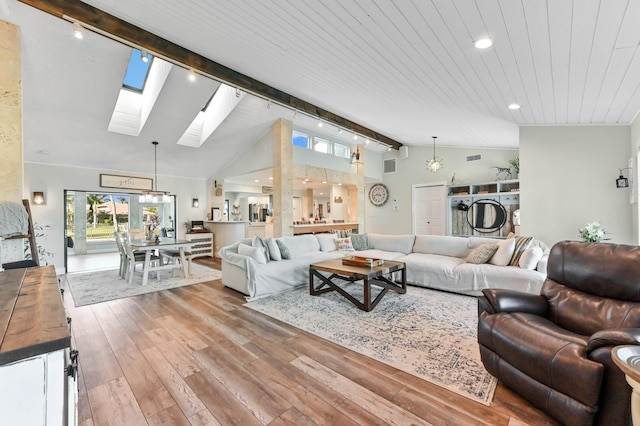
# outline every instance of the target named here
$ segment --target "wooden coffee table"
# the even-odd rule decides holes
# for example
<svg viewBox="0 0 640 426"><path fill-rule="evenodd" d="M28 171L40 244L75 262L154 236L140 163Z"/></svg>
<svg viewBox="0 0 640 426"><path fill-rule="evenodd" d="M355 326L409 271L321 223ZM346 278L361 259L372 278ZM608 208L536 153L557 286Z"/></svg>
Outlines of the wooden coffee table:
<svg viewBox="0 0 640 426"><path fill-rule="evenodd" d="M341 259L334 259L309 265L309 285L310 295L317 295L332 291L336 291L360 309L368 312L372 310L389 290L402 294L406 293L406 271L404 262L385 261L383 265L370 267L343 265ZM351 282L362 281L364 286L364 299L362 303L338 285L336 279ZM397 271L401 271L401 284L396 284L390 279L386 277ZM371 284L373 284L383 288L374 300L371 300ZM314 277L318 277L321 281L318 286L314 286ZM321 272L330 273L330 275L322 274Z"/></svg>

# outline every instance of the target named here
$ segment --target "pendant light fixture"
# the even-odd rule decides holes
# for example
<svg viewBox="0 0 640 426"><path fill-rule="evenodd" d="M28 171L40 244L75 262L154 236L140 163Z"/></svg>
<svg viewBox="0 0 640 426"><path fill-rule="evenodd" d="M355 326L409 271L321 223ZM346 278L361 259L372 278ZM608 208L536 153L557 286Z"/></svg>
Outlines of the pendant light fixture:
<svg viewBox="0 0 640 426"><path fill-rule="evenodd" d="M169 193L164 191L157 191L157 145L160 144L156 141L151 142L154 146L154 180L153 185L154 187L152 191L143 191L140 196L138 200L142 203L171 203L171 198Z"/></svg>
<svg viewBox="0 0 640 426"><path fill-rule="evenodd" d="M432 136L433 140L433 158L427 162L427 166L428 170L435 173L436 172L443 167L443 163L442 159L436 157L435 146L437 137L436 136Z"/></svg>

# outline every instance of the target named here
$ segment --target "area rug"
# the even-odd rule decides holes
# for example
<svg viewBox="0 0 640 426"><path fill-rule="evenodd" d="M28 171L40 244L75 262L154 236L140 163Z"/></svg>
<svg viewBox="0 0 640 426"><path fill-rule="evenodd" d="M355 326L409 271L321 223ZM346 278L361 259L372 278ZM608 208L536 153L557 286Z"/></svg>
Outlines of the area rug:
<svg viewBox="0 0 640 426"><path fill-rule="evenodd" d="M221 278L221 272L201 265L191 264L191 273L188 278L184 278L176 270L175 277L173 271L160 271L160 280L156 279L155 272L151 272L146 286L142 286L142 273L137 271L131 285L118 276L118 269L67 274L66 278L76 307L148 293L215 280Z"/></svg>
<svg viewBox="0 0 640 426"><path fill-rule="evenodd" d="M414 287L408 287L407 294L401 295L390 291L371 312L364 312L335 292L310 297L307 287L250 302L245 306L354 351L392 366L485 405L490 405L497 384L497 380L485 370L481 362L477 340L477 298ZM362 284L349 284L342 287L362 301Z"/></svg>

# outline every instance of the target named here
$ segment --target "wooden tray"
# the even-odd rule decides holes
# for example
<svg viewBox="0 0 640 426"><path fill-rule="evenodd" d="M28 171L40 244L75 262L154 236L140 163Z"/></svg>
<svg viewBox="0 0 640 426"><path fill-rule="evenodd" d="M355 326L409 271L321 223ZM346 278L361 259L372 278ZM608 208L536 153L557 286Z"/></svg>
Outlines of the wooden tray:
<svg viewBox="0 0 640 426"><path fill-rule="evenodd" d="M346 257L342 259L342 264L345 265L368 267L379 266L384 264L384 260L382 259L369 258L357 256L349 256L351 257Z"/></svg>

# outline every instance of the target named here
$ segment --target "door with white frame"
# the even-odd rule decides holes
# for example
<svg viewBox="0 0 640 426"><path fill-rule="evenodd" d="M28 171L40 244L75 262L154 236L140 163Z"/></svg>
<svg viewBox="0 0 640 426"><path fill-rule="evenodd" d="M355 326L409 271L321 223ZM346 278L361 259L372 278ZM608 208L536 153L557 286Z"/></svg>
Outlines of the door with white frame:
<svg viewBox="0 0 640 426"><path fill-rule="evenodd" d="M446 235L446 185L442 183L434 184L414 184L412 187L412 205L413 233L417 235Z"/></svg>

